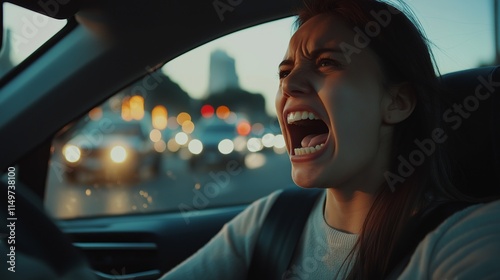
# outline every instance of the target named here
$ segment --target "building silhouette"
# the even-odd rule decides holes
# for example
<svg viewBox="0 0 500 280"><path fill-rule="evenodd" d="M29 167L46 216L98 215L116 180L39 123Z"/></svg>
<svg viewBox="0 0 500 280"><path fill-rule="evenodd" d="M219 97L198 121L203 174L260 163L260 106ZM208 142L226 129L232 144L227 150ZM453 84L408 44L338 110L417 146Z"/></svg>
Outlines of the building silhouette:
<svg viewBox="0 0 500 280"><path fill-rule="evenodd" d="M208 93L209 95L216 94L232 89L240 89L239 84L238 77L236 73L235 64L234 58L230 57L225 51L221 50L216 50L210 54L209 78Z"/></svg>

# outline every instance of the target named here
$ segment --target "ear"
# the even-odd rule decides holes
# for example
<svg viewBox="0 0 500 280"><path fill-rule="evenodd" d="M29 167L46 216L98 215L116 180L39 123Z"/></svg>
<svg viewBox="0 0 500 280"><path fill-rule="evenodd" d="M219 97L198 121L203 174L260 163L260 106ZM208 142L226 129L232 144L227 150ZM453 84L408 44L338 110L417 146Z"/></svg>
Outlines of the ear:
<svg viewBox="0 0 500 280"><path fill-rule="evenodd" d="M416 105L416 95L413 88L407 83L391 86L388 93L384 98L383 105L383 119L384 123L389 124L396 124L403 121L410 116L414 109Z"/></svg>

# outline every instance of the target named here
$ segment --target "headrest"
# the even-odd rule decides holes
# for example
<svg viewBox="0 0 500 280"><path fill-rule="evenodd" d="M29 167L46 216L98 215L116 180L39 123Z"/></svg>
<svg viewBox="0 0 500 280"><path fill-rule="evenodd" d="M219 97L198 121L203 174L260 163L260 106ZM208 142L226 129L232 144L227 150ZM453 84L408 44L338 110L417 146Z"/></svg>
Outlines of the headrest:
<svg viewBox="0 0 500 280"><path fill-rule="evenodd" d="M500 70L498 66L471 69L447 74L442 76L442 83L446 90L445 97L446 101L443 107L443 122L451 129L450 140L444 143L451 149L452 159L457 162L458 171L455 180L459 188L467 194L478 197L500 196Z"/></svg>

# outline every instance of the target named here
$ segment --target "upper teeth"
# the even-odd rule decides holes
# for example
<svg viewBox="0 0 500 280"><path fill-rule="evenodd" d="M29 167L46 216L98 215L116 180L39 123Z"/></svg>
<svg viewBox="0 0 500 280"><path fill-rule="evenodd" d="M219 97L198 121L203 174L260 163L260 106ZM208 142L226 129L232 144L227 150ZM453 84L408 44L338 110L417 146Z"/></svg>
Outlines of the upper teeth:
<svg viewBox="0 0 500 280"><path fill-rule="evenodd" d="M289 125L290 124L297 121L309 119L310 120L315 120L319 119L314 113L306 111L299 111L295 112L292 112L288 113L287 117L287 121Z"/></svg>

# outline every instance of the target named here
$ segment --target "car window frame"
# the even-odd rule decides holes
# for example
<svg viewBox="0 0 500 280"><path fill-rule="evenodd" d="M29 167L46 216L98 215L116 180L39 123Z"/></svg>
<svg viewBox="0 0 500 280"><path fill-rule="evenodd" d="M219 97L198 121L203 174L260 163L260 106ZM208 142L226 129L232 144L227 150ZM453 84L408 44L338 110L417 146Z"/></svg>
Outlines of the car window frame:
<svg viewBox="0 0 500 280"><path fill-rule="evenodd" d="M4 86L11 80L17 76L18 74L22 72L40 57L71 32L75 28L79 25L79 24L74 16L73 17L66 19L66 24L62 28L46 41L38 48L22 61L0 77L0 88ZM36 11L30 10L34 13L38 13ZM4 30L5 25L1 26ZM16 5L14 2L10 4ZM1 31L5 33L5 30ZM4 47L2 44L2 49ZM5 40L2 42L5 43ZM0 3L3 4L4 2Z"/></svg>

